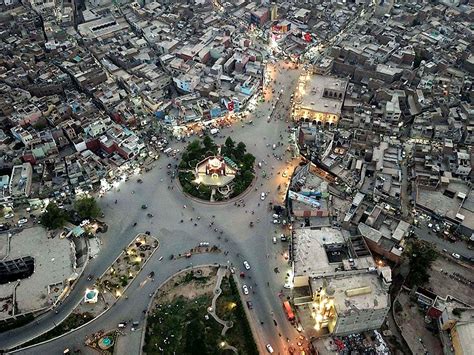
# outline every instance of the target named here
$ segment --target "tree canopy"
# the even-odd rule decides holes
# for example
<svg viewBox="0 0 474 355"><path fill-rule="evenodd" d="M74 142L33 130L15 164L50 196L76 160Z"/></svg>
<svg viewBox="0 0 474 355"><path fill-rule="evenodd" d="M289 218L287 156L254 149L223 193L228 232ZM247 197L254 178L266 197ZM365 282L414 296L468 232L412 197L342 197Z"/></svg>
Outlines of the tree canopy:
<svg viewBox="0 0 474 355"><path fill-rule="evenodd" d="M43 226L50 230L59 228L63 227L67 220L67 215L65 211L61 209L53 202L48 204L45 212L41 215L40 220Z"/></svg>
<svg viewBox="0 0 474 355"><path fill-rule="evenodd" d="M83 198L77 199L74 203L74 208L75 210L78 214L80 218L84 219L97 218L101 213L101 211L94 197L84 197Z"/></svg>
<svg viewBox="0 0 474 355"><path fill-rule="evenodd" d="M406 283L411 287L416 285L421 286L429 281L430 276L429 273L431 266L433 262L437 258L437 254L430 245L418 240L413 240L408 246L407 254L409 258L410 271L407 278Z"/></svg>

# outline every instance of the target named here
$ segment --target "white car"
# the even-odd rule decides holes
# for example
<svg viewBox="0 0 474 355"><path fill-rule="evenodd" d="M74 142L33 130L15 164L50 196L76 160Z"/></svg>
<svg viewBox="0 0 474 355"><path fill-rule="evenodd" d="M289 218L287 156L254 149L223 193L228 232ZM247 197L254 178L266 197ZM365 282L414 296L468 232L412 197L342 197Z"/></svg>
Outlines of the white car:
<svg viewBox="0 0 474 355"><path fill-rule="evenodd" d="M260 197L262 201L265 200L266 196L265 192L262 192L261 195L261 197Z"/></svg>
<svg viewBox="0 0 474 355"><path fill-rule="evenodd" d="M456 253L453 253L451 254L454 258L459 259L460 259L460 255Z"/></svg>
<svg viewBox="0 0 474 355"><path fill-rule="evenodd" d="M244 285L242 286L243 292L246 296L247 295L249 294L249 290L247 286L248 285Z"/></svg>
<svg viewBox="0 0 474 355"><path fill-rule="evenodd" d="M29 221L25 218L20 218L22 219L18 220L18 223L19 225L27 223Z"/></svg>
<svg viewBox="0 0 474 355"><path fill-rule="evenodd" d="M287 173L286 169L282 174L282 177L285 178L288 176Z"/></svg>
<svg viewBox="0 0 474 355"><path fill-rule="evenodd" d="M246 261L244 261L243 264L246 270L249 270L250 268L250 266L248 262Z"/></svg>
<svg viewBox="0 0 474 355"><path fill-rule="evenodd" d="M269 353L273 353L274 351L271 345L269 343L268 345L267 343L266 348Z"/></svg>
<svg viewBox="0 0 474 355"><path fill-rule="evenodd" d="M273 219L273 224L278 224L281 222L279 220L275 219L274 221Z"/></svg>
<svg viewBox="0 0 474 355"><path fill-rule="evenodd" d="M4 216L5 219L9 219L14 217L14 214L13 213L9 213Z"/></svg>

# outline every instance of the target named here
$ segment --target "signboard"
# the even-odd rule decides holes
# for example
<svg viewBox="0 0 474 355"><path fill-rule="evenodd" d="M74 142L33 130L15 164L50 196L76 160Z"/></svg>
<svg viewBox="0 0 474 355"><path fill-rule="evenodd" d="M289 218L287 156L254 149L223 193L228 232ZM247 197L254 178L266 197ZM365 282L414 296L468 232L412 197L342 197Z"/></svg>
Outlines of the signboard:
<svg viewBox="0 0 474 355"><path fill-rule="evenodd" d="M318 208L322 205L319 202L314 199L295 192L290 190L289 189L288 196L289 198L312 206L313 207Z"/></svg>

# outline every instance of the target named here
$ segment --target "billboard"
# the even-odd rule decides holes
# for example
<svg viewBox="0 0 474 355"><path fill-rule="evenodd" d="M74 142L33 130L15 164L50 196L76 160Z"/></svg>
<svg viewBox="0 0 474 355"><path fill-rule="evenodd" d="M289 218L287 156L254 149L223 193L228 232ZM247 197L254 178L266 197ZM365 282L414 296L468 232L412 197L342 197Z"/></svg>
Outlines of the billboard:
<svg viewBox="0 0 474 355"><path fill-rule="evenodd" d="M295 192L290 190L289 189L288 196L289 198L293 200L294 200L310 205L315 208L319 208L321 205L319 202L314 199Z"/></svg>

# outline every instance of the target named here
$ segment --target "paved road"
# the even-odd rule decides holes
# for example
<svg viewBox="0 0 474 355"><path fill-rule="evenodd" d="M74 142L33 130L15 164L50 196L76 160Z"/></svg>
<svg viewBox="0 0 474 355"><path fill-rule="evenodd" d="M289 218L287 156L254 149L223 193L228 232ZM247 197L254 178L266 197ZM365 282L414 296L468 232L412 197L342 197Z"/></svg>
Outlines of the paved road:
<svg viewBox="0 0 474 355"><path fill-rule="evenodd" d="M207 205L192 201L178 191L177 186L172 190L168 189L170 182L166 167L172 158L163 157L158 162L158 167L140 177L144 183L136 183L134 178L118 187L119 191L110 192L100 200L110 228L103 238L103 250L88 266L84 274L100 275L138 232L149 230L161 240L160 249L150 260L145 269L131 285L127 292L129 300L121 300L113 307L121 311L109 312L87 326L63 338L19 353L58 353L67 347L80 347L86 335L98 330L114 328L121 320L140 318L149 301L148 295L161 281L190 263L195 265L209 263L233 264L243 270L242 260L247 260L252 268L247 274L253 279L244 281L256 291L245 298L253 301L252 320L256 324L258 335L257 342L263 354L265 344L271 343L276 352L284 353L288 346L285 338L296 339L296 331L285 318L278 294L281 290L288 265L282 257L282 244L272 244L271 238L278 229L271 223L271 213L267 208L267 202L277 200L277 186L285 181L276 171L283 171L286 166L285 159L281 161L273 158L272 153L284 154L285 145L273 151L270 145L278 142L287 143L288 134L284 130L288 124L283 120L289 116L289 97L298 74L296 70L275 72L277 82L276 93L285 88L273 115L284 119L267 122L268 114L276 100L259 104L253 118L254 125L235 126L221 130L222 135L231 135L234 140L245 142L249 151L256 156L258 162L263 159L269 164L265 168L270 176L269 180L258 177L256 184L258 191L253 190L245 198L246 207L238 207L231 203L225 206ZM70 312L81 298L83 291L89 283L85 279L81 279L71 297L66 300L58 315L48 314L38 320L39 324L28 325L0 335L0 348L8 348L17 345L51 327ZM186 260L168 261L169 254L183 253L202 241L207 241L229 251L229 255L200 255ZM148 283L142 288L138 285L152 269L157 275L155 283ZM208 225L214 214L215 227L224 231L221 238ZM271 192L265 202L260 201L260 191ZM149 206L146 212L139 208L145 203ZM128 349L130 354L138 353L139 349ZM149 212L155 215L151 220L145 216ZM251 229L248 224L252 220L256 225ZM278 274L273 271L276 266L281 270ZM193 225L199 215L198 227ZM160 256L164 256L163 261L159 261ZM222 142L226 138L217 138ZM137 221L137 228L132 226ZM261 223L256 223L258 217Z"/></svg>
<svg viewBox="0 0 474 355"><path fill-rule="evenodd" d="M438 251L442 252L443 248L447 250L448 254L456 253L463 256L467 258L474 258L474 250L467 249L467 244L463 241L459 241L452 243L447 240L440 237L429 228L427 226L428 222L424 221L420 223L419 227L414 227L415 234L418 238L428 242L433 243Z"/></svg>

